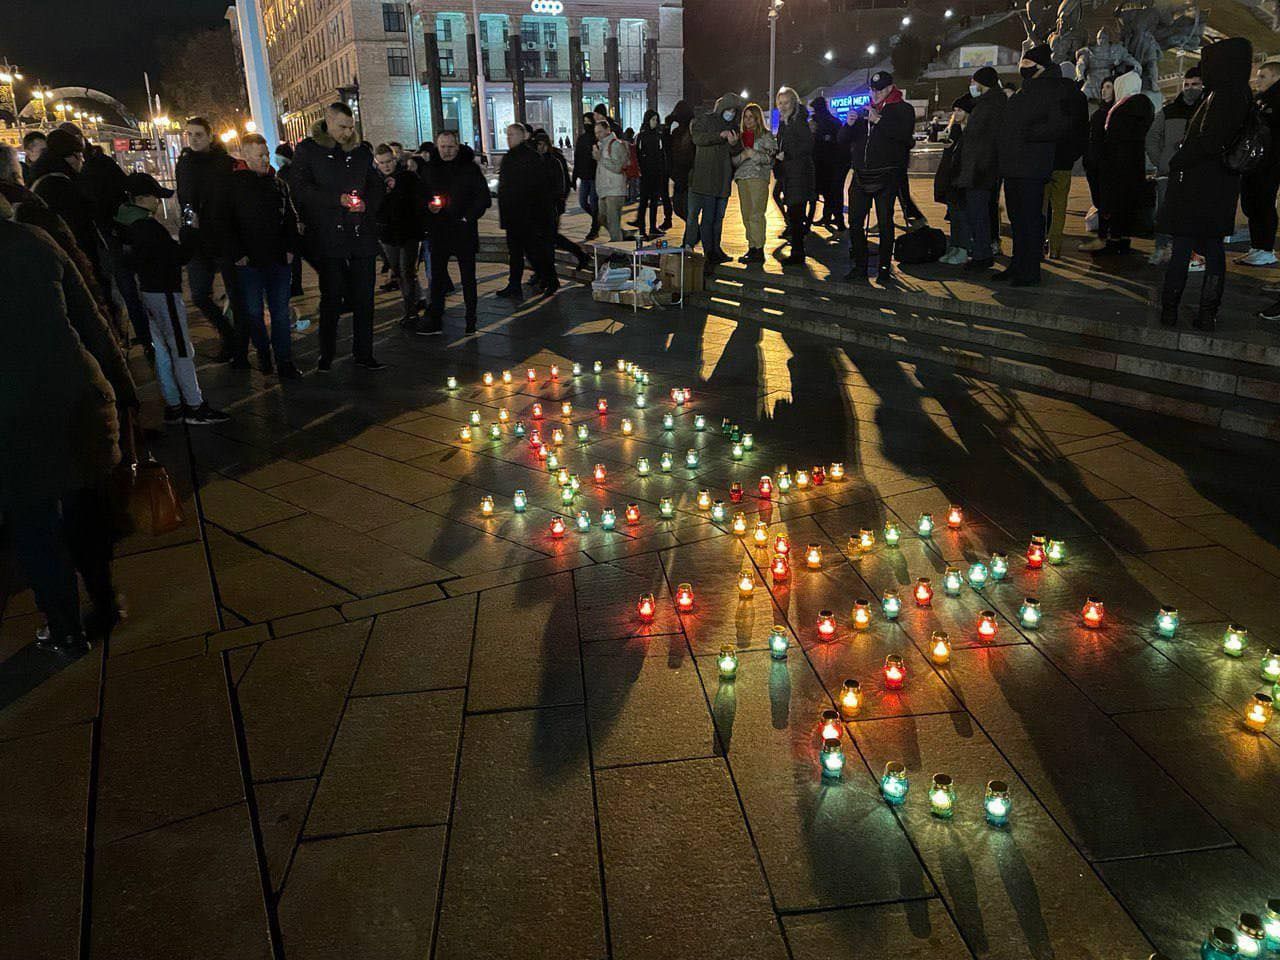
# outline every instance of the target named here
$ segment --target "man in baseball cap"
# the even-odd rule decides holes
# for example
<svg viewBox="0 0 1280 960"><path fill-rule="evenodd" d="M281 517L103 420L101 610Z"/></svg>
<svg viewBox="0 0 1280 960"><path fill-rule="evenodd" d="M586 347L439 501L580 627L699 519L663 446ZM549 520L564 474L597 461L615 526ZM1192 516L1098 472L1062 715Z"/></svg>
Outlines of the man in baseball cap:
<svg viewBox="0 0 1280 960"><path fill-rule="evenodd" d="M134 198L148 196L164 199L174 197L174 190L163 187L153 176L144 172L135 172L128 175L126 179L126 189L130 197Z"/></svg>

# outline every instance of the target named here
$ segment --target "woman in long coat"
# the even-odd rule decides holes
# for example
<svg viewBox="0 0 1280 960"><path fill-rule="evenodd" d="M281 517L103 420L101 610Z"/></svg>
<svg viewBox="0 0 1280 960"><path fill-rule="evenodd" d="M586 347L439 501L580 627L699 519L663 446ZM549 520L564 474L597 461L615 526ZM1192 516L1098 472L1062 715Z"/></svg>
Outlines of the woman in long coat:
<svg viewBox="0 0 1280 960"><path fill-rule="evenodd" d="M1099 167L1097 173L1100 182L1098 239L1081 245L1081 250L1088 252L1125 253L1130 249L1130 238L1139 225L1139 216L1146 191L1146 164L1145 139L1154 117L1154 108L1150 99L1141 92L1141 79L1134 71L1120 76L1114 82L1115 102L1105 114Z"/></svg>
<svg viewBox="0 0 1280 960"><path fill-rule="evenodd" d="M789 255L783 260L784 264L803 264L805 260L804 242L807 231L807 205L816 195L816 181L814 159L814 137L809 125L807 111L792 88L783 87L778 90L776 101L780 114L775 174L781 183L789 241L791 248Z"/></svg>

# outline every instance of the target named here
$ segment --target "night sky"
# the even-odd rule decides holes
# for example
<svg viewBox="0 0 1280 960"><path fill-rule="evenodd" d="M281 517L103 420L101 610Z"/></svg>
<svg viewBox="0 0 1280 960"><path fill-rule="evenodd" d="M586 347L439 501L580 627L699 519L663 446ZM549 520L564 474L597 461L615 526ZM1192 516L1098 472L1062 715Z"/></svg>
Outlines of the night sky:
<svg viewBox="0 0 1280 960"><path fill-rule="evenodd" d="M142 72L149 69L154 85L158 68L156 39L220 24L229 0L8 0L4 4L3 27L0 31L0 58L7 56L31 80L40 79L46 86L75 85L99 89L116 97L135 110L141 110L145 102Z"/></svg>

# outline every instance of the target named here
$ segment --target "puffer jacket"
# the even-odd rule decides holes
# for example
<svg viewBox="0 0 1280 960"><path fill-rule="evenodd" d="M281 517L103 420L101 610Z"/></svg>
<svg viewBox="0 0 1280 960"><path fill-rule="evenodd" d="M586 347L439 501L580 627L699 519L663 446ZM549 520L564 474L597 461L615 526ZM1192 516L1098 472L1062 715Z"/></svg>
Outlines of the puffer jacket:
<svg viewBox="0 0 1280 960"><path fill-rule="evenodd" d="M754 143L752 147L744 150L732 158L734 169L734 180L770 179L774 158L778 150L778 139L770 132L766 130L754 133Z"/></svg>
<svg viewBox="0 0 1280 960"><path fill-rule="evenodd" d="M1185 135L1188 124L1199 102L1189 105L1180 92L1165 105L1161 111L1157 113L1146 135L1145 148L1147 158L1156 169L1158 177L1167 177L1169 173L1169 162Z"/></svg>
<svg viewBox="0 0 1280 960"><path fill-rule="evenodd" d="M744 103L738 95L730 93L718 98L712 110L696 116L689 125L695 152L693 166L688 185L689 192L712 197L729 197L733 174L731 158L742 150L740 140L732 145L720 135L725 131L737 131ZM732 112L731 119L725 120L723 115L727 110Z"/></svg>
<svg viewBox="0 0 1280 960"><path fill-rule="evenodd" d="M305 242L312 255L323 258L374 257L379 251L377 212L384 194L383 180L374 167L372 149L360 142L349 149L342 148L329 134L322 120L313 127L311 136L299 143L295 151L291 181L294 203L299 217L305 226ZM354 192L364 201L364 209L356 213L342 204L342 197Z"/></svg>

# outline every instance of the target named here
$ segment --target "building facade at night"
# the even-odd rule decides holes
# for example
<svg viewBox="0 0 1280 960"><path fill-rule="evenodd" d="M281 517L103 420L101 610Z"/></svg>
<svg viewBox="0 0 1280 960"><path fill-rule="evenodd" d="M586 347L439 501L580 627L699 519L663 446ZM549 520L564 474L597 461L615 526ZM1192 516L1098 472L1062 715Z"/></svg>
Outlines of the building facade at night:
<svg viewBox="0 0 1280 960"><path fill-rule="evenodd" d="M483 150L505 150L504 127L517 118L547 130L553 138L572 137L578 132L577 116L604 101L624 125L639 128L644 111L653 106L665 115L683 94L683 0L485 0L475 8L458 0L416 0L412 3L375 0L262 0L263 23L273 88L286 138L293 142L307 135L327 104L341 98L354 108L364 139L415 144L442 128L458 130L465 143L480 144L479 110L484 109L489 139ZM483 69L483 103L479 72Z"/></svg>

